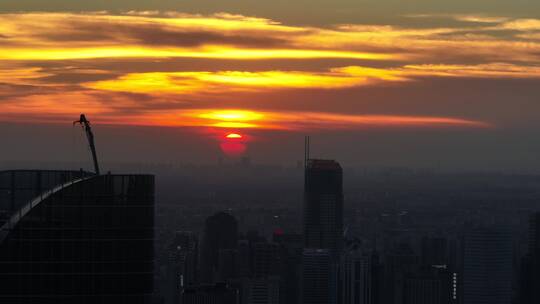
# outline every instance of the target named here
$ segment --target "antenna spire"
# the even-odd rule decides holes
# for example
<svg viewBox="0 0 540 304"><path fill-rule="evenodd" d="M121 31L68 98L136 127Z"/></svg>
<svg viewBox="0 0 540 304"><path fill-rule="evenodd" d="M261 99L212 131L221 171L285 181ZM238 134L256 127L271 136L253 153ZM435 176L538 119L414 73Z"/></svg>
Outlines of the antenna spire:
<svg viewBox="0 0 540 304"><path fill-rule="evenodd" d="M305 140L304 155L304 166L307 167L307 164L310 158L310 136L305 136Z"/></svg>

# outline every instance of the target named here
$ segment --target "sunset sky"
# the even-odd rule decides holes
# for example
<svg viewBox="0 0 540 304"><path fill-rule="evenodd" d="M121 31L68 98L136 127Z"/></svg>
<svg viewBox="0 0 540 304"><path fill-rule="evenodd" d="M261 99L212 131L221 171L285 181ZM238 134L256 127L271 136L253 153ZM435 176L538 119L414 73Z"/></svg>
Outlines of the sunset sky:
<svg viewBox="0 0 540 304"><path fill-rule="evenodd" d="M303 1L133 1L3 0L0 4L0 128L6 144L4 160L34 159L47 160L48 154L36 156L29 153L48 135L59 148L47 150L53 160L66 160L70 138L62 140L61 125L69 125L81 112L86 114L99 131L105 159L119 160L125 152L115 136L120 136L137 147L133 160L153 162L182 160L209 161L218 157L221 143L231 132L246 136L246 155L280 162L298 159L301 135L308 134L319 140L319 152L357 164L432 166L438 164L521 169L540 168L540 136L540 2L523 0L415 1L374 0ZM289 154L275 148L281 142ZM37 127L45 133L38 136L34 131ZM403 153L390 153L403 148Z"/></svg>

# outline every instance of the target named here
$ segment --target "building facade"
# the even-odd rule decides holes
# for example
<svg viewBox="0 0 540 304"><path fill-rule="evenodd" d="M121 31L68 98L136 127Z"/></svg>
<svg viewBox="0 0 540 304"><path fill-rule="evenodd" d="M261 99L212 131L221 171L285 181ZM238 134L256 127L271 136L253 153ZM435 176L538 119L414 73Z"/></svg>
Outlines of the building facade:
<svg viewBox="0 0 540 304"><path fill-rule="evenodd" d="M540 219L540 212L531 213L529 224L529 245L528 251L522 262L521 267L519 293L520 304L528 304L539 303L540 299Z"/></svg>
<svg viewBox="0 0 540 304"><path fill-rule="evenodd" d="M242 302L245 304L280 304L280 278L277 276L269 276L267 277L257 277L245 279L242 284L243 286L243 293Z"/></svg>
<svg viewBox="0 0 540 304"><path fill-rule="evenodd" d="M330 250L326 249L305 249L303 253L302 262L301 300L301 303L306 304L337 304L337 266Z"/></svg>
<svg viewBox="0 0 540 304"><path fill-rule="evenodd" d="M150 303L153 291L153 268L154 254L153 250L154 228L154 177L149 175L102 175L98 176L81 176L44 191L34 198L24 203L5 221L0 230L0 303L100 303L104 304L115 303L145 304Z"/></svg>
<svg viewBox="0 0 540 304"><path fill-rule="evenodd" d="M423 267L413 272L406 275L404 282L404 295L403 304L448 304L452 303L452 292L451 288L452 280L452 275L444 266L426 266L425 270Z"/></svg>
<svg viewBox="0 0 540 304"><path fill-rule="evenodd" d="M338 162L331 160L319 160L311 159L307 161L305 172L304 201L304 234L305 242L304 247L314 249L328 249L335 253L339 253L343 245L343 201L342 168Z"/></svg>
<svg viewBox="0 0 540 304"><path fill-rule="evenodd" d="M54 170L8 170L6 171L0 171L0 225L12 214L19 210L27 202L43 194L57 186L67 183L71 181L92 175L88 172L80 171Z"/></svg>
<svg viewBox="0 0 540 304"><path fill-rule="evenodd" d="M239 293L238 289L234 289L223 283L217 283L219 284L214 284L194 286L184 289L182 293L182 304L240 304L239 297Z"/></svg>
<svg viewBox="0 0 540 304"><path fill-rule="evenodd" d="M363 252L360 248L356 247L347 249L341 259L340 275L341 279L341 298L343 304L372 304L372 272L371 255Z"/></svg>
<svg viewBox="0 0 540 304"><path fill-rule="evenodd" d="M207 284L219 281L220 271L219 259L223 260L225 256L229 256L231 252L237 250L238 242L238 225L236 219L230 214L224 212L220 212L211 216L206 220L200 252L200 268L201 282ZM231 265L222 265L221 273L226 268Z"/></svg>
<svg viewBox="0 0 540 304"><path fill-rule="evenodd" d="M168 258L166 296L166 304L179 304L181 292L185 287L196 285L197 281L197 273L198 243L198 239L196 234L190 231L177 231L173 240L168 249Z"/></svg>
<svg viewBox="0 0 540 304"><path fill-rule="evenodd" d="M513 251L511 234L503 229L499 228L497 230L493 229L475 229L467 232L464 239L463 300L463 304L509 304L512 300L512 294L513 272L512 266L513 258Z"/></svg>

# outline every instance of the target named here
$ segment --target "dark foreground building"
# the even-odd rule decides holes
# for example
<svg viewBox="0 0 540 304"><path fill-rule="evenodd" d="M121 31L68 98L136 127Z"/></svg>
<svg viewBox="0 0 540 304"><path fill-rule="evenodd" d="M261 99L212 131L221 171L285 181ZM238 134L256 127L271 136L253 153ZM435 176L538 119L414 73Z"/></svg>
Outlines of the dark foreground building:
<svg viewBox="0 0 540 304"><path fill-rule="evenodd" d="M16 207L4 221L0 229L0 302L17 304L34 303L46 304L50 303L135 304L151 303L153 288L154 177L150 175L104 175L96 176L58 171L45 174L41 171L0 171L0 200L17 202ZM18 201L13 197L16 193L6 190L6 184L15 189L28 188L26 195L34 198ZM43 175L50 179L47 187L43 187Z"/></svg>

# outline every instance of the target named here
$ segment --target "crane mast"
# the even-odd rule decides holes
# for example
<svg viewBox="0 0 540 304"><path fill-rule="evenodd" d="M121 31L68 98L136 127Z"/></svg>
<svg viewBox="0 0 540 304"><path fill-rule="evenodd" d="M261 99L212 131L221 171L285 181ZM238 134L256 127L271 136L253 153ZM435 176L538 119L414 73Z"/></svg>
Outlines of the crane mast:
<svg viewBox="0 0 540 304"><path fill-rule="evenodd" d="M89 144L90 149L92 154L93 161L95 173L98 175L100 175L99 163L98 162L96 150L94 140L94 136L90 125L90 121L87 120L84 114L81 114L79 120L74 122L73 124L80 124L83 128L86 134Z"/></svg>

